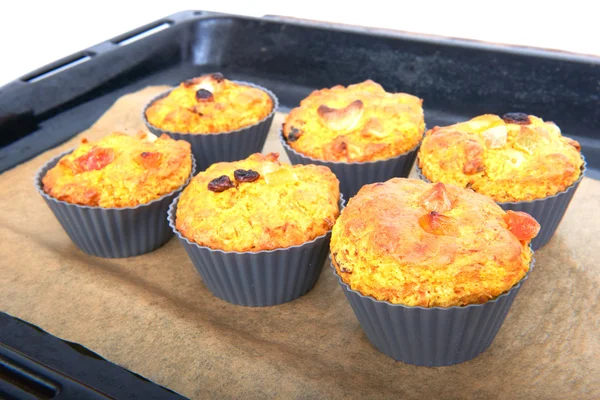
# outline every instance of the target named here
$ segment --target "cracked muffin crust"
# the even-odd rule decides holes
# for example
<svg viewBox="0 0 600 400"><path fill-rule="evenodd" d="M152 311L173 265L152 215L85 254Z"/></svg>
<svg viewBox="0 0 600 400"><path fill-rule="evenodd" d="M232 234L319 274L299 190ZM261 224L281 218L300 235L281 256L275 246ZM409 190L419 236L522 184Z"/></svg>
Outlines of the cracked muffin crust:
<svg viewBox="0 0 600 400"><path fill-rule="evenodd" d="M461 306L486 302L507 291L526 275L532 258L529 241L538 234L540 225L526 213L502 210L491 198L453 185L430 184L420 180L394 178L386 182L366 185L351 199L336 222L332 232L331 247L332 260L338 274L352 289L378 300L410 306L435 307Z"/></svg>
<svg viewBox="0 0 600 400"><path fill-rule="evenodd" d="M527 201L551 196L568 188L580 177L583 162L579 143L562 135L560 129L552 122L544 122L541 118L520 113L509 113L501 117L494 115L482 115L468 121L445 127L435 127L427 132L419 150L418 164L426 178L433 182L451 183L464 187L469 187L477 192L491 196L497 202Z"/></svg>
<svg viewBox="0 0 600 400"><path fill-rule="evenodd" d="M412 149L420 142L425 126L421 99L405 93L388 93L378 83L369 80L346 87L339 85L331 88L314 91L287 115L283 128L283 134L290 147L302 154L320 160L346 162L361 162L382 160L398 156Z"/></svg>
<svg viewBox="0 0 600 400"><path fill-rule="evenodd" d="M314 165L291 165L279 163L276 152L265 155L257 153L242 161L217 163L195 176L181 194L176 213L176 227L184 237L203 246L226 251L253 252L283 248L302 244L328 232L339 215L339 181L327 167Z"/></svg>
<svg viewBox="0 0 600 400"><path fill-rule="evenodd" d="M274 106L273 101L267 93L255 87L236 83L226 79L219 72L184 81L166 96L155 101L146 109L146 118L151 125L164 130L177 133L207 134L228 132L258 123L270 114Z"/></svg>
<svg viewBox="0 0 600 400"><path fill-rule="evenodd" d="M152 201L181 187L189 178L192 168L191 148L188 142L174 140L165 134L157 139L154 135L143 133L135 137L122 133L112 133L95 142L88 142L84 139L79 147L69 154L61 158L57 165L48 171L42 180L44 191L56 199L75 204L108 208L132 207Z"/></svg>

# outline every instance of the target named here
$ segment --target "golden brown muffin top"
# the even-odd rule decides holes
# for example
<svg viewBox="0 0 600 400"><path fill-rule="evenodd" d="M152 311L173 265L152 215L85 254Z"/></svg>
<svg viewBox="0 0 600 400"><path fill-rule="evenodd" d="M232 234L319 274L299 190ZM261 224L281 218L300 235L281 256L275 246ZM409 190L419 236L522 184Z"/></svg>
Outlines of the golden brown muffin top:
<svg viewBox="0 0 600 400"><path fill-rule="evenodd" d="M435 127L427 132L419 151L418 165L422 169L423 175L433 182L443 182L471 188L477 192L491 196L498 202L526 201L548 197L564 190L573 184L580 176L583 163L579 143L561 135L560 129L552 122L546 122L535 116L518 113L509 113L501 117L494 115L482 115L469 121L445 127Z"/></svg>
<svg viewBox="0 0 600 400"><path fill-rule="evenodd" d="M338 85L332 88L314 91L289 113L283 126L283 133L290 147L306 156L321 160L344 162L361 162L381 160L396 157L414 148L421 140L425 126L421 99L405 93L388 93L378 83L369 80L346 87Z"/></svg>
<svg viewBox="0 0 600 400"><path fill-rule="evenodd" d="M122 133L112 133L95 142L88 142L85 138L79 147L69 154L62 157L56 165L46 173L42 181L44 191L56 199L75 204L108 208L132 207L152 201L181 187L188 179L192 170L191 148L188 142L174 140L165 134L158 138L153 135L144 133L135 137Z"/></svg>
<svg viewBox="0 0 600 400"><path fill-rule="evenodd" d="M351 199L334 226L331 241L331 253L337 273L352 289L378 300L411 306L434 307L460 306L488 301L507 291L524 277L528 270L532 256L528 243L539 232L539 224L526 213L511 211L507 213L490 198L453 185L430 184L420 180L394 178L386 182L366 185Z"/></svg>
<svg viewBox="0 0 600 400"><path fill-rule="evenodd" d="M176 215L176 227L186 238L201 245L226 251L253 252L283 248L302 244L324 234L330 230L339 213L339 182L328 167L313 165L291 165L279 163L276 152L265 155L257 153L241 161L216 163L197 175L183 192L178 203Z"/></svg>
<svg viewBox="0 0 600 400"><path fill-rule="evenodd" d="M247 85L236 83L226 79L220 73L216 73L191 79L183 82L166 96L153 102L146 111L146 117L149 123L156 127L171 132L204 134L229 132L255 124L264 119L272 112L274 105L270 96L263 90Z"/></svg>

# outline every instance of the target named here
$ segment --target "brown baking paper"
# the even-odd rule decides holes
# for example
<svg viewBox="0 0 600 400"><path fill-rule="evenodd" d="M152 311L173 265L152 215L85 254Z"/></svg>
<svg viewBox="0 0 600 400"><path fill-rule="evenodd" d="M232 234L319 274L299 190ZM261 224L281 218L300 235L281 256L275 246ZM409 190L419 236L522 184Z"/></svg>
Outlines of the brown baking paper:
<svg viewBox="0 0 600 400"><path fill-rule="evenodd" d="M112 361L191 398L222 397L253 398L420 398L587 399L600 398L600 273L598 239L600 235L600 182L585 177L556 235L547 246L536 253L536 267L522 288L499 333L489 349L474 360L456 366L435 368L417 367L393 361L376 350L367 340L328 265L313 291L291 303L267 308L249 308L232 305L211 296L176 238L154 252L129 259L104 259L88 256L73 245L33 186L33 177L40 166L55 155L76 145L82 135L92 140L117 129L134 134L143 125L139 113L146 101L166 88L153 87L120 98L92 128L76 138L0 175L0 249L0 310L30 322L63 339L78 342ZM282 116L276 117L265 151L279 151L282 159L288 160L276 137Z"/></svg>

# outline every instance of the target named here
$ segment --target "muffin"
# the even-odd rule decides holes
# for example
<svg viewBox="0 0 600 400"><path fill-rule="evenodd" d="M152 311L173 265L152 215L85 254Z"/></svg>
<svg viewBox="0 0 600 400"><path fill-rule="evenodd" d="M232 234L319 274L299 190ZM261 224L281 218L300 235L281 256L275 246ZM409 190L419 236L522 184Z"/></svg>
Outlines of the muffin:
<svg viewBox="0 0 600 400"><path fill-rule="evenodd" d="M445 127L435 127L427 132L418 154L419 173L428 181L450 183L470 188L479 193L490 196L504 208L528 212L540 222L542 229L538 238L532 242L535 250L548 241L556 229L583 175L584 161L579 143L562 135L560 130L553 122L546 122L535 116L518 113L510 113L500 117L493 115L483 115L468 121Z"/></svg>
<svg viewBox="0 0 600 400"><path fill-rule="evenodd" d="M151 142L153 136L145 138L133 137L123 133L112 133L93 143L84 140L79 147L59 160L57 164L46 173L42 180L44 191L55 199L79 205L108 208L134 207L154 200L181 187L190 176L192 169L191 149L189 143L172 139L165 134Z"/></svg>
<svg viewBox="0 0 600 400"><path fill-rule="evenodd" d="M195 166L189 143L182 141L176 141L165 135L158 138L151 134L143 133L135 137L120 133L112 133L95 142L82 141L79 147L52 159L39 170L36 179L36 187L73 242L86 253L102 257L128 257L154 250L166 242L172 235L164 217L171 202L192 176Z"/></svg>
<svg viewBox="0 0 600 400"><path fill-rule="evenodd" d="M340 86L314 91L289 113L283 125L281 140L293 163L316 163L329 166L340 179L343 194L348 197L354 195L363 184L384 180L397 176L407 176L410 170L425 128L421 99L405 93L388 93L378 83L368 80L348 87Z"/></svg>
<svg viewBox="0 0 600 400"><path fill-rule="evenodd" d="M343 211L333 229L331 242L332 266L365 332L376 347L397 360L420 365L447 365L465 361L484 351L491 343L532 264L532 252L529 245L540 229L539 224L527 213L510 211L506 212L489 197L453 185L431 184L419 180L395 178L388 181L364 186Z"/></svg>
<svg viewBox="0 0 600 400"><path fill-rule="evenodd" d="M309 291L315 283L327 255L330 231L339 213L340 204L339 181L327 167L312 165L292 166L278 162L278 154L263 155L256 153L242 161L217 163L197 175L171 206L169 218L172 227L186 249L206 285L217 297L235 304L259 306L277 304L295 299Z"/></svg>
<svg viewBox="0 0 600 400"><path fill-rule="evenodd" d="M221 73L214 73L184 81L176 88L158 96L147 105L143 114L147 127L155 134L165 133L176 139L189 141L202 171L213 163L221 161L231 161L246 157L255 152L261 151L278 105L277 98L269 90L250 83L226 80Z"/></svg>

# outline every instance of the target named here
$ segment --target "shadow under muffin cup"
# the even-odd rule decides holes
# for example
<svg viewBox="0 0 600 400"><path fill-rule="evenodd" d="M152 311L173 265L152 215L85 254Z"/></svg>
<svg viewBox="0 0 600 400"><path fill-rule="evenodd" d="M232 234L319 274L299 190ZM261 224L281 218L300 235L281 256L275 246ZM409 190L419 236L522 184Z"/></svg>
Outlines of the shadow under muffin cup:
<svg viewBox="0 0 600 400"><path fill-rule="evenodd" d="M251 83L239 81L232 81L238 84L248 86L259 89L268 94L273 103L273 109L264 119L254 124L227 132L209 133L188 133L174 132L162 129L151 124L146 117L146 111L154 102L169 95L170 90L155 97L143 108L142 117L148 130L158 136L165 134L176 140L183 140L189 142L198 167L198 171L204 171L211 165L217 162L235 161L247 158L250 154L261 153L268 135L275 114L279 105L277 97L268 89Z"/></svg>
<svg viewBox="0 0 600 400"><path fill-rule="evenodd" d="M211 293L220 299L236 305L259 307L264 306L272 306L292 301L308 293L316 284L329 253L329 245L331 230L325 234L305 243L285 248L255 252L246 252L224 251L200 245L187 239L176 229L176 215L179 196L171 204L168 214L169 225L183 246L204 283ZM340 195L340 211L343 207L344 201Z"/></svg>
<svg viewBox="0 0 600 400"><path fill-rule="evenodd" d="M540 225L540 231L536 237L531 241L531 246L534 251L540 249L548 243L556 231L566 212L568 207L584 176L586 167L585 158L579 178L570 186L565 190L554 195L545 198L528 201L510 202L497 202L497 204L505 210L520 211L525 212L534 217ZM432 183L424 174L416 162L415 167L416 173L421 180Z"/></svg>
<svg viewBox="0 0 600 400"><path fill-rule="evenodd" d="M42 180L46 173L57 164L60 159L74 151L70 150L55 157L42 166L35 177L35 187L73 243L81 250L89 255L106 258L123 258L135 256L150 252L164 245L173 235L166 218L169 205L190 181L195 172L196 164L192 155L192 170L186 182L177 189L150 202L133 207L115 208L108 208L85 206L69 203L56 199L44 192Z"/></svg>
<svg viewBox="0 0 600 400"><path fill-rule="evenodd" d="M473 359L490 347L505 319L507 314L522 285L528 278L535 264L532 257L529 271L519 282L508 291L494 299L482 304L473 304L461 307L450 307L446 308L436 307L429 308L408 306L377 300L370 296L365 296L353 289L340 278L332 262L331 267L362 328L370 342L381 352L397 361L415 365L432 367L453 365Z"/></svg>
<svg viewBox="0 0 600 400"><path fill-rule="evenodd" d="M356 162L350 163L319 160L302 154L290 147L285 138L282 131L280 129L280 141L290 160L291 164L295 165L300 164L311 164L322 165L330 168L337 177L340 182L340 190L343 194L345 198L350 199L359 191L361 187L367 184L379 182L383 182L395 177L408 177L414 163L419 146L419 144L407 152L398 156L388 159L369 162Z"/></svg>

